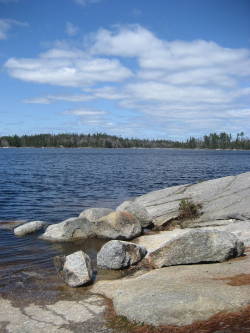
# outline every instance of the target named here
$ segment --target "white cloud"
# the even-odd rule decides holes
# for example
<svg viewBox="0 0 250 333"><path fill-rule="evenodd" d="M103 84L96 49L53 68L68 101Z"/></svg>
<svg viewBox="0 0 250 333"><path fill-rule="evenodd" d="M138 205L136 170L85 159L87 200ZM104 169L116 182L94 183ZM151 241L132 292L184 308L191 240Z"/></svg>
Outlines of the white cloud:
<svg viewBox="0 0 250 333"><path fill-rule="evenodd" d="M113 31L105 29L100 29L96 34L92 36L91 42L92 42L91 48L91 52L95 54L101 54L117 56L126 57L141 57L146 52L152 52L149 50L158 50L163 48L164 43L160 40L155 37L151 32L138 25L133 25L127 27L117 26L115 30Z"/></svg>
<svg viewBox="0 0 250 333"><path fill-rule="evenodd" d="M4 40L8 38L8 34L10 31L14 26L19 26L26 27L29 25L25 22L21 22L16 20L10 19L0 19L0 40Z"/></svg>
<svg viewBox="0 0 250 333"><path fill-rule="evenodd" d="M84 91L89 93L95 98L110 100L118 100L125 99L129 97L125 91L122 91L115 87L107 86L100 88L92 88L84 89Z"/></svg>
<svg viewBox="0 0 250 333"><path fill-rule="evenodd" d="M77 4L83 6L89 5L90 4L94 4L99 2L103 0L72 0Z"/></svg>
<svg viewBox="0 0 250 333"><path fill-rule="evenodd" d="M31 104L50 104L54 102L60 101L75 102L84 102L89 101L94 99L94 97L90 95L50 95L43 97L39 97L31 98L23 100L24 103Z"/></svg>
<svg viewBox="0 0 250 333"><path fill-rule="evenodd" d="M182 70L202 68L206 69L219 67L221 71L225 71L229 74L240 75L250 75L250 51L245 49L231 49L222 47L215 43L203 40L196 40L191 42L181 41L167 41L161 40L148 30L138 25L133 25L124 27L117 27L113 30L100 29L96 34L92 36L92 43L91 50L94 54L109 55L123 57L135 57L137 58L141 68L151 70L163 70L170 73Z"/></svg>
<svg viewBox="0 0 250 333"><path fill-rule="evenodd" d="M175 86L157 82L153 81L138 83L129 84L126 88L132 97L137 100L165 102L180 101L190 102L197 103L220 103L228 101L230 97L223 90L219 89L195 86L188 86L184 87L180 86Z"/></svg>
<svg viewBox="0 0 250 333"><path fill-rule="evenodd" d="M75 87L91 85L100 82L118 82L129 78L132 74L130 70L121 64L119 60L115 59L99 58L91 58L87 56L78 56L78 50L76 53L67 50L53 50L53 56L51 56L51 49L47 54L43 54L36 58L22 58L24 59L11 58L5 63L5 67L11 76L26 81L62 86L68 86Z"/></svg>
<svg viewBox="0 0 250 333"><path fill-rule="evenodd" d="M66 26L65 31L68 36L74 36L78 33L79 29L77 26L70 22L66 22Z"/></svg>
<svg viewBox="0 0 250 333"><path fill-rule="evenodd" d="M155 130L171 132L181 130L184 134L191 130L200 132L207 125L211 126L210 130L223 130L223 126L240 127L246 127L249 116L249 104L250 88L248 82L250 74L250 49L241 49L225 48L212 41L199 40L191 41L169 41L160 39L150 31L138 25L130 26L117 26L111 30L101 29L88 37L82 48L73 46L66 43L58 43L52 48L34 58L17 59L11 58L6 62L5 67L11 76L26 81L80 88L85 94L67 95L50 95L43 97L28 99L25 103L50 103L58 101L84 102L88 101L93 103L98 100L104 100L113 105L114 115L116 122L106 119L107 115L101 114L93 114L93 109L91 115L91 121L99 122L105 128L106 124L114 124L113 130L136 131ZM130 121L122 122L117 120L124 111L130 115ZM90 117L85 109L74 109L80 111L74 114L79 117ZM129 69L128 64L132 64Z"/></svg>
<svg viewBox="0 0 250 333"><path fill-rule="evenodd" d="M106 112L102 110L96 110L84 108L78 108L80 109L76 109L68 110L64 113L78 116L97 116L106 114Z"/></svg>

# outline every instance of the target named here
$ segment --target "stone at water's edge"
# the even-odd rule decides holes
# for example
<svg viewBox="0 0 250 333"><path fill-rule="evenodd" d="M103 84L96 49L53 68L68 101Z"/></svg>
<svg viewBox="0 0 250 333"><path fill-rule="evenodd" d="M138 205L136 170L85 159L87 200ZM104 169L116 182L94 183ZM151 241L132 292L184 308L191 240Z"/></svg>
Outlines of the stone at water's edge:
<svg viewBox="0 0 250 333"><path fill-rule="evenodd" d="M128 240L133 238L141 234L142 230L140 223L132 214L125 212L113 212L101 218L94 222L87 219L83 217L73 218L68 219L60 223L55 224L51 225L46 229L45 233L40 236L40 238L45 240L52 241L72 241L80 239L92 238L115 239L121 239Z"/></svg>
<svg viewBox="0 0 250 333"><path fill-rule="evenodd" d="M94 222L106 215L107 215L114 211L113 210L108 208L88 208L90 209L86 209L80 213L79 217L83 217L88 219L90 222Z"/></svg>
<svg viewBox="0 0 250 333"><path fill-rule="evenodd" d="M244 243L231 233L223 231L213 230L200 230L191 230L168 241L163 244L157 249L149 253L147 257L150 264L157 268L162 268L160 267L188 264L192 264L204 262L222 262L231 258L241 256L244 252Z"/></svg>
<svg viewBox="0 0 250 333"><path fill-rule="evenodd" d="M54 259L54 264L59 274L68 285L72 287L76 287L87 284L92 281L93 277L93 271L90 257L82 251L78 251L66 256L56 256Z"/></svg>
<svg viewBox="0 0 250 333"><path fill-rule="evenodd" d="M146 255L147 251L144 246L139 246L135 244L128 242L116 240L111 240L103 246L97 255L97 263L98 267L105 269L119 269L126 268L137 263Z"/></svg>
<svg viewBox="0 0 250 333"><path fill-rule="evenodd" d="M14 228L14 234L17 236L24 236L28 234L36 232L43 229L47 226L47 223L42 221L31 221L18 226Z"/></svg>
<svg viewBox="0 0 250 333"><path fill-rule="evenodd" d="M179 204L181 199L190 199L195 203L201 203L203 214L197 219L195 221L200 222L205 221L238 219L243 220L250 220L250 206L249 202L250 192L250 171L236 176L232 176L206 181L200 183L176 186L156 191L137 197L134 201L145 208L156 226L160 226L178 217L179 215Z"/></svg>
<svg viewBox="0 0 250 333"><path fill-rule="evenodd" d="M141 225L137 218L131 214L127 212L120 212L116 211L111 213L108 215L101 218L93 224L95 225L94 229L95 233L98 238L115 239L125 240L129 240L135 237L140 235L142 231Z"/></svg>
<svg viewBox="0 0 250 333"><path fill-rule="evenodd" d="M123 211L128 212L135 216L139 221L142 227L145 228L149 226L152 222L152 218L149 215L145 207L144 207L138 203L137 203L133 200L129 200L125 201L120 205L116 208L116 211Z"/></svg>
<svg viewBox="0 0 250 333"><path fill-rule="evenodd" d="M93 231L93 227L91 222L85 218L71 218L59 223L51 225L46 229L45 233L40 236L41 239L52 241L71 241L79 239L90 238L95 236L94 232Z"/></svg>

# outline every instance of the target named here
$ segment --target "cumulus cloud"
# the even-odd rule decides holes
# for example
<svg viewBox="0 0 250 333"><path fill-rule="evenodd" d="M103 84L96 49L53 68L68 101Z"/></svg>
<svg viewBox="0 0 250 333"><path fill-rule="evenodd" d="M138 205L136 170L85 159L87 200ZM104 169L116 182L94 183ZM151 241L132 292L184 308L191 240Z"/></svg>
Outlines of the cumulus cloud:
<svg viewBox="0 0 250 333"><path fill-rule="evenodd" d="M177 127L183 132L193 130L203 130L205 126L213 124L212 130L223 130L226 120L229 127L234 128L241 125L246 126L244 122L248 117L250 89L248 82L250 74L250 49L226 48L212 41L199 40L189 41L170 41L161 39L144 27L137 25L117 26L112 29L101 29L87 37L87 42L81 47L75 48L66 44L57 45L34 58L11 58L6 62L5 67L11 76L26 81L81 88L83 95L53 96L46 96L33 99L33 103L49 103L60 101L84 102L88 101L105 100L112 104L119 114L124 110L131 113L131 122L119 123L117 114L117 120L114 126L115 129L139 130L152 129L152 120L159 131L177 131ZM79 118L85 114L75 113ZM25 102L32 102L31 98Z"/></svg>
<svg viewBox="0 0 250 333"><path fill-rule="evenodd" d="M134 25L126 27L118 27L114 30L100 29L96 34L92 36L92 45L91 50L93 53L123 57L136 57L142 69L153 70L164 70L169 72L173 72L182 70L202 68L207 69L217 67L232 74L239 75L249 75L250 71L249 67L250 63L250 51L245 49L231 49L222 47L212 41L196 40L191 42L181 41L170 41L161 40L148 30L138 25Z"/></svg>
<svg viewBox="0 0 250 333"><path fill-rule="evenodd" d="M11 58L5 63L5 67L11 76L21 80L32 82L62 86L75 87L91 85L98 82L118 82L128 78L132 75L131 71L120 63L120 61L116 59L110 59L97 57L93 58L86 56L79 56L77 51L76 53L66 50L53 50L41 55L37 58L22 58L24 59Z"/></svg>
<svg viewBox="0 0 250 333"><path fill-rule="evenodd" d="M66 22L66 26L65 31L68 36L74 36L78 33L79 29L77 26L70 22Z"/></svg>
<svg viewBox="0 0 250 333"><path fill-rule="evenodd" d="M25 22L21 22L16 20L10 19L0 19L0 40L4 40L8 38L8 34L12 28L16 26L26 27L29 25Z"/></svg>

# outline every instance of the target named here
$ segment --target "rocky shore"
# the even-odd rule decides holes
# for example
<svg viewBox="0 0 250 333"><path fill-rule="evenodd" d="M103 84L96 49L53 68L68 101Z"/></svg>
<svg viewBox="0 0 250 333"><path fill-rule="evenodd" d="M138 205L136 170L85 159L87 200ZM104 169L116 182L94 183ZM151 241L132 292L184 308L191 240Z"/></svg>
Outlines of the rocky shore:
<svg viewBox="0 0 250 333"><path fill-rule="evenodd" d="M71 287L82 286L90 286L91 297L104 296L112 300L116 314L125 317L130 321L142 324L157 326L163 325L180 327L200 321L205 321L217 313L241 311L250 304L250 172L243 174L191 184L172 187L152 192L124 202L114 211L106 208L91 208L82 212L79 216L51 225L41 221L31 221L15 228L14 233L18 237L39 231L43 233L38 238L51 242L69 242L91 238L101 238L107 241L97 255L97 269L112 270L128 270L128 275L120 279L109 281L102 280L95 283L95 274L91 260L82 250L66 256L56 257L54 261L56 269L61 278ZM13 319L4 320L6 311L12 308L10 304L1 302L5 310L0 310L0 323L6 332L20 332L21 328L13 329ZM53 326L53 331L78 332L78 330L68 326L64 331L61 324ZM28 324L22 328L26 332L32 332ZM47 328L34 328L39 332L46 332ZM76 324L82 323L80 314ZM85 311L82 311L82 322L84 322ZM94 317L103 312L96 310ZM183 205L187 211L183 210Z"/></svg>

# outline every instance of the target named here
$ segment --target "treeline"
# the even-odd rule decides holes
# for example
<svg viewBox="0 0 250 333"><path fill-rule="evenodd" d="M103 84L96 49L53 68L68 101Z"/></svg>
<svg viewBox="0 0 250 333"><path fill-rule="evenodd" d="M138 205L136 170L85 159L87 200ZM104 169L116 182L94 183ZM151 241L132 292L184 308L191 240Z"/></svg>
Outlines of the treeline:
<svg viewBox="0 0 250 333"><path fill-rule="evenodd" d="M124 138L116 136L112 136L104 133L88 134L87 135L81 134L48 134L26 135L19 136L15 135L11 136L4 136L0 137L0 147L60 147L71 148L75 147L112 148L179 148L224 149L250 149L250 139L246 138L243 132L237 134L237 136L233 139L231 134L223 133L212 133L201 138L197 138L191 137L185 141L155 140L130 138Z"/></svg>

